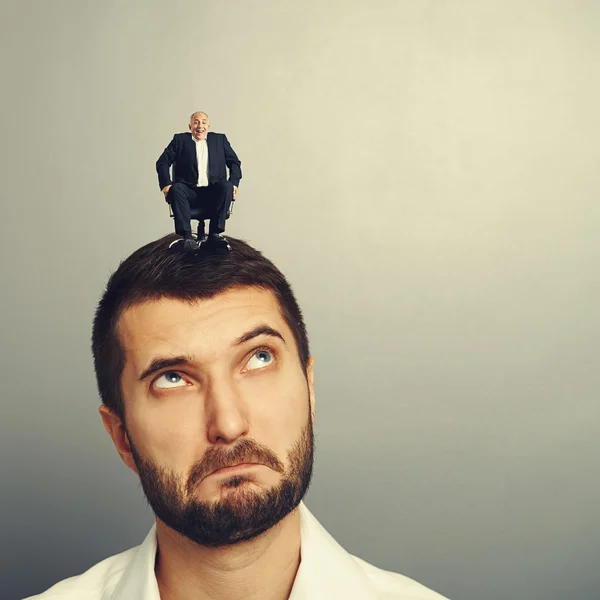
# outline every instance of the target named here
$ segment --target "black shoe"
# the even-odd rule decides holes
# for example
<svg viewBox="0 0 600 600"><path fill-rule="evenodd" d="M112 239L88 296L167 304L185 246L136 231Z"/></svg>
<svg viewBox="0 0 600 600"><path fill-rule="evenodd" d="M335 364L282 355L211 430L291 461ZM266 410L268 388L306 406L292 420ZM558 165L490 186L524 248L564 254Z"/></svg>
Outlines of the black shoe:
<svg viewBox="0 0 600 600"><path fill-rule="evenodd" d="M206 240L206 245L214 248L225 249L229 251L232 250L226 238L220 234L215 233L211 233Z"/></svg>
<svg viewBox="0 0 600 600"><path fill-rule="evenodd" d="M199 242L196 240L192 238L185 238L183 244L184 251L189 252L196 252L199 250L200 246Z"/></svg>

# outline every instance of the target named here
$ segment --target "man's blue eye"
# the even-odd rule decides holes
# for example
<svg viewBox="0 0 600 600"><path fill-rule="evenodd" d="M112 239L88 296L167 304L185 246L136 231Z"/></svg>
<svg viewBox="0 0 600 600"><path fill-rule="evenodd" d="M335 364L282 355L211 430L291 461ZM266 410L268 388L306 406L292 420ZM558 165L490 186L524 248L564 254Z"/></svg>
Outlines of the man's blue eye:
<svg viewBox="0 0 600 600"><path fill-rule="evenodd" d="M176 372L165 372L155 381L155 386L162 389L169 388L180 387L186 384L180 375Z"/></svg>
<svg viewBox="0 0 600 600"><path fill-rule="evenodd" d="M259 369L269 365L274 360L272 355L269 351L262 349L264 350L257 350L252 356L248 362L248 369Z"/></svg>

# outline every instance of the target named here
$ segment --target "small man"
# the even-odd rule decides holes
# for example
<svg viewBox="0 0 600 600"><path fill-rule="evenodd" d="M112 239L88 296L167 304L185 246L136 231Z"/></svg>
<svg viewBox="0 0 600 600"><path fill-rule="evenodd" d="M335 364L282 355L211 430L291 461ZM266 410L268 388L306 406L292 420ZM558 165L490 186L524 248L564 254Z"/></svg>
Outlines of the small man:
<svg viewBox="0 0 600 600"><path fill-rule="evenodd" d="M156 162L159 184L167 202L171 205L175 224L175 232L183 237L184 250L191 252L197 251L202 243L230 249L227 240L221 235L225 229L225 221L236 197L240 180L242 176L241 163L231 146L225 134L209 132L210 124L208 115L202 111L191 114L189 128L190 132L175 134L172 140ZM210 220L208 239L204 233L204 220L199 221L197 240L192 237L190 208L202 207ZM173 165L173 180L169 171ZM230 170L228 180L226 167Z"/></svg>

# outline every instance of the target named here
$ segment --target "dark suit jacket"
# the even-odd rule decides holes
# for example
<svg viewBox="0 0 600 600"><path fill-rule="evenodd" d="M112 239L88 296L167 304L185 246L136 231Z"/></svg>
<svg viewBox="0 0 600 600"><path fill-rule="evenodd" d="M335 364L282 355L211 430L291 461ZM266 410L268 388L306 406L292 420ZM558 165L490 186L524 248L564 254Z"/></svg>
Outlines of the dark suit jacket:
<svg viewBox="0 0 600 600"><path fill-rule="evenodd" d="M190 132L175 134L172 140L156 162L156 167L159 180L159 186L161 190L169 184L182 182L196 187L198 179L198 168L196 150L196 144ZM229 179L233 185L237 187L242 176L241 169L241 163L231 146L225 134L209 132L207 136L208 158L208 184L227 180L226 165L230 171ZM171 180L170 168L173 164L173 179Z"/></svg>

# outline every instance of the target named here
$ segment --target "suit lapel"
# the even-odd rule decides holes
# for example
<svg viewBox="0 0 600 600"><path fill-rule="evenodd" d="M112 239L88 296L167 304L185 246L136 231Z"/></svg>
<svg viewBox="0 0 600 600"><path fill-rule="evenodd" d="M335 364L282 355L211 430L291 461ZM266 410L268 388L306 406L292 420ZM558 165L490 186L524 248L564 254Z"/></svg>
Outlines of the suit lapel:
<svg viewBox="0 0 600 600"><path fill-rule="evenodd" d="M185 137L186 143L186 148L189 153L190 157L191 164L193 169L196 181L198 177L198 166L196 148L196 144L191 134L192 133L186 133Z"/></svg>
<svg viewBox="0 0 600 600"><path fill-rule="evenodd" d="M214 147L215 137L213 133L209 132L207 135L207 140L208 162L208 179L209 183L212 183L213 163L213 157L215 156Z"/></svg>

